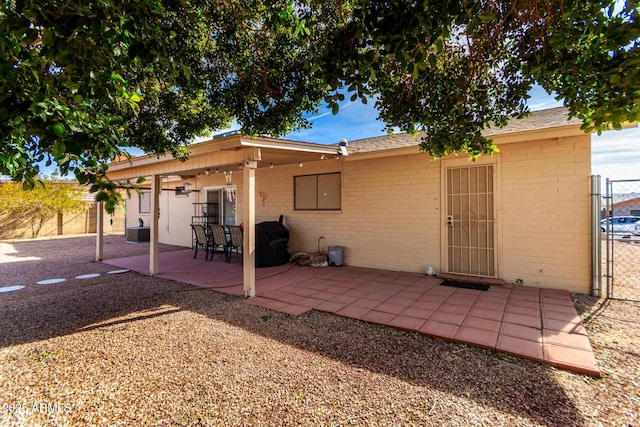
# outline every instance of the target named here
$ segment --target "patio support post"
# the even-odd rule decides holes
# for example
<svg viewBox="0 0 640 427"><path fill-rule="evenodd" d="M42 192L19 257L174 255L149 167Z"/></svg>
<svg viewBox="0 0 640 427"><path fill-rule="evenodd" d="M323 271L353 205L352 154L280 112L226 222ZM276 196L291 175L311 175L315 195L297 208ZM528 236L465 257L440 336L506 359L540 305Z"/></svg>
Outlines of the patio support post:
<svg viewBox="0 0 640 427"><path fill-rule="evenodd" d="M103 227L104 209L103 202L96 202L96 261L103 261Z"/></svg>
<svg viewBox="0 0 640 427"><path fill-rule="evenodd" d="M243 277L244 297L251 297L255 296L255 210L256 206L255 199L255 171L257 167L257 161L245 160L243 171L243 216L244 220L243 247Z"/></svg>
<svg viewBox="0 0 640 427"><path fill-rule="evenodd" d="M160 175L153 175L151 185L151 212L150 235L150 246L149 269L150 276L155 276L158 272L158 254L159 250L158 243L159 202L159 198L161 185L161 180Z"/></svg>

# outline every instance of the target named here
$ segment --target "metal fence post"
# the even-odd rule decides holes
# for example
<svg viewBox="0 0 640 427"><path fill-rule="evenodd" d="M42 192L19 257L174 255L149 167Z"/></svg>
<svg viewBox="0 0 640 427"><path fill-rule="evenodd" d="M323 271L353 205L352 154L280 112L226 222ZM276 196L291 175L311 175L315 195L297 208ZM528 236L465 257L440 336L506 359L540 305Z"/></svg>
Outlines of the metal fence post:
<svg viewBox="0 0 640 427"><path fill-rule="evenodd" d="M591 183L591 271L591 277L592 281L591 288L593 297L602 297L602 250L600 221L601 203L601 175L591 175L590 179Z"/></svg>

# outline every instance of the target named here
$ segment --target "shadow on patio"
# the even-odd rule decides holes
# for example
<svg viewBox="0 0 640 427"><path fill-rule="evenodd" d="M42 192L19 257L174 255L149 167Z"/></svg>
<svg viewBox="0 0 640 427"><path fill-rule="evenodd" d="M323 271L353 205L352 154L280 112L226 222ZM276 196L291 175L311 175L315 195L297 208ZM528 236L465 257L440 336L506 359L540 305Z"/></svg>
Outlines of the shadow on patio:
<svg viewBox="0 0 640 427"><path fill-rule="evenodd" d="M530 287L492 286L486 291L440 286L441 279L414 273L398 272L352 267L304 268L291 263L281 266L256 269L256 297L246 300L247 304L297 316L314 309L364 321L416 332L450 341L458 342L510 354L593 376L599 376L600 372L585 329L576 311L568 291L544 289ZM225 263L222 255L216 255L213 260L194 259L192 250L159 253L159 272L156 277L172 280L237 296L243 296L241 256L234 256L231 263ZM106 260L105 263L148 275L149 255L139 255L131 257Z"/></svg>

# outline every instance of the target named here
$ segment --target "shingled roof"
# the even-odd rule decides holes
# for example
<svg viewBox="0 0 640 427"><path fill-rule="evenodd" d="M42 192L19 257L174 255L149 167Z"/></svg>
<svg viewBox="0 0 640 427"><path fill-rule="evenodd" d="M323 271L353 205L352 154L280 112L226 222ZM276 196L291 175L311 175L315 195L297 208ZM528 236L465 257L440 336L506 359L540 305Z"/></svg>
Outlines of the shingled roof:
<svg viewBox="0 0 640 427"><path fill-rule="evenodd" d="M568 110L563 107L541 110L532 112L529 116L523 119L514 119L503 129L491 128L484 131L483 134L488 137L507 134L531 131L576 125L580 125L582 122L575 118L569 120L568 115ZM416 146L420 143L420 134L413 137L405 133L399 133L395 134L387 135L349 141L348 149L350 153L360 153L407 147Z"/></svg>

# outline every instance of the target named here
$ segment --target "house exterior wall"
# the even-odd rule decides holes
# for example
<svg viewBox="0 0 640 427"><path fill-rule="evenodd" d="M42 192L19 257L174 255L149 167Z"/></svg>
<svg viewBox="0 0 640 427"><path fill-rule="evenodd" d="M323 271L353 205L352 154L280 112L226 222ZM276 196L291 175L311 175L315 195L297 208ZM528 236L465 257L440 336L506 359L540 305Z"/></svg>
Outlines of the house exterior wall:
<svg viewBox="0 0 640 427"><path fill-rule="evenodd" d="M441 230L446 221L441 205L443 169L451 165L447 160L430 163L429 158L416 152L416 154L356 161L321 161L304 164L303 168L293 166L257 170L257 205L256 222L274 220L281 214L285 214L285 224L291 232L290 251L316 252L321 235L321 247L343 245L343 262L348 265L423 273L429 264L441 271L446 271L444 247L445 243ZM496 239L498 277L510 282L520 279L525 285L565 289L588 294L590 283L589 193L590 157L590 136L584 136L500 145L500 154L482 160L496 165ZM331 172L342 171L342 209L338 212L294 211L293 206L293 176ZM268 196L263 201L259 194Z"/></svg>
<svg viewBox="0 0 640 427"><path fill-rule="evenodd" d="M192 191L188 196L175 194L175 187L183 185L183 181L163 182L163 189L160 193L159 206L160 214L158 221L158 238L160 243L188 247L192 247L192 233L190 225L192 221L192 216L200 214L201 210L199 203L206 202L204 193L200 191L203 187L220 187L225 186L225 179L223 173L201 176L194 179L189 179L193 189L198 191ZM145 226L149 226L151 222L151 213L141 213L138 194L132 191L130 195L126 200L126 227L138 227L138 219L142 219ZM236 171L233 176L233 184L240 188L242 184L242 171ZM242 200L238 191L237 203L238 223L242 222Z"/></svg>
<svg viewBox="0 0 640 427"><path fill-rule="evenodd" d="M392 156L371 156L362 160L355 155L339 160L329 159L271 168L259 168L256 172L256 223L276 220L283 214L290 233L289 252L313 252L331 245L343 245L343 260L345 265L423 273L430 264L439 271L446 271L446 234L441 231L446 223L442 201L444 168L468 163L466 159L436 161L431 163L428 156L420 154L417 149ZM483 156L481 162L494 163L496 176L495 199L497 277L509 282L522 280L524 285L565 289L589 294L590 278L589 198L590 152L590 135L580 135L520 142L501 137L494 138L501 151L492 158ZM341 211L294 211L294 176L341 172ZM181 198L169 190L161 192L159 239L161 243L191 247L190 218L195 212L193 203L204 202L203 195L197 192ZM224 175L220 173L189 179L195 189L224 185ZM137 214L138 204L135 194L128 204L127 226L136 226L139 216L149 225L149 215ZM233 182L237 189L237 222L244 222L242 200L242 171L234 171Z"/></svg>
<svg viewBox="0 0 640 427"><path fill-rule="evenodd" d="M285 224L290 231L290 251L316 252L319 246L325 250L328 245L343 245L343 261L348 265L405 271L424 271L428 263L438 262L440 251L439 211L440 207L439 168L429 164L428 158L419 154L391 158L356 161L344 161L328 160L304 164L303 169L295 166L258 170L256 182L257 198L256 222L276 220L280 214L285 215ZM342 172L342 209L338 211L295 211L293 207L293 176L318 173ZM267 195L264 204L259 194Z"/></svg>
<svg viewBox="0 0 640 427"><path fill-rule="evenodd" d="M639 197L627 200L613 204L612 209L612 216L622 216L637 215L637 212L640 211L640 199Z"/></svg>
<svg viewBox="0 0 640 427"><path fill-rule="evenodd" d="M522 279L525 285L566 289L571 291L590 293L590 232L589 221L590 201L589 197L590 155L590 135L506 145L500 147L501 165L501 189L502 195L500 220L502 229L500 276L510 282Z"/></svg>

